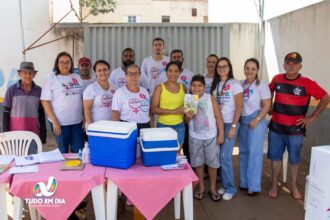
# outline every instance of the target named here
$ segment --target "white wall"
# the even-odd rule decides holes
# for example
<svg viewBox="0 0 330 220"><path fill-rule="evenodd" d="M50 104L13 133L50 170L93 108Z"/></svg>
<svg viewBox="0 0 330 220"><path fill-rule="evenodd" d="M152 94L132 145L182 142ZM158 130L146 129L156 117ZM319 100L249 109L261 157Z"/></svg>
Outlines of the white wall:
<svg viewBox="0 0 330 220"><path fill-rule="evenodd" d="M20 0L0 0L0 27L1 31L0 38L0 97L1 99L4 95L9 83L10 84L18 79L16 71L19 66L19 63L24 60L34 62L35 67L38 71L35 81L40 85L41 85L46 76L51 72L56 55L62 51L67 51L72 55L72 39L63 39L50 44L27 51L25 57L22 54L23 48L27 47L46 31L50 28L49 1L31 0L21 0L22 6L22 15L23 35L21 30L19 4ZM57 38L63 35L61 34L63 33L51 31L37 44L43 43ZM82 43L75 42L75 57L76 61L82 53Z"/></svg>
<svg viewBox="0 0 330 220"><path fill-rule="evenodd" d="M270 78L277 73L283 71L283 61L286 54L292 51L297 51L303 56L303 63L302 73L318 81L320 85L327 89L330 93L330 77L329 73L330 51L330 1L328 0L269 20L268 29L266 34L271 38L266 38L266 50L268 47L268 52L265 53L266 59L272 68L268 68L268 71Z"/></svg>
<svg viewBox="0 0 330 220"><path fill-rule="evenodd" d="M260 56L261 50L259 38L259 28L258 24L236 23L230 25L230 59L233 65L234 75L236 79L243 79L245 78L243 70L243 67L246 59L253 57L260 60Z"/></svg>

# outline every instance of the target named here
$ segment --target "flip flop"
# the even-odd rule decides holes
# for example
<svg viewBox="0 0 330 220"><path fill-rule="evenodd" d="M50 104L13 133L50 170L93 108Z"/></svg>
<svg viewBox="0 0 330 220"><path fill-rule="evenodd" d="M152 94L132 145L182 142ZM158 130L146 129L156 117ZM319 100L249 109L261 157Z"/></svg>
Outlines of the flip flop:
<svg viewBox="0 0 330 220"><path fill-rule="evenodd" d="M198 200L202 200L204 198L205 194L205 192L195 192L193 196L194 198Z"/></svg>
<svg viewBox="0 0 330 220"><path fill-rule="evenodd" d="M301 192L297 191L292 191L291 193L292 197L296 200L302 200L303 198L303 196Z"/></svg>
<svg viewBox="0 0 330 220"><path fill-rule="evenodd" d="M278 197L279 193L279 188L277 188L276 191L272 192L270 191L268 192L268 196L274 199L276 199Z"/></svg>
<svg viewBox="0 0 330 220"><path fill-rule="evenodd" d="M217 193L212 193L210 190L208 193L209 197L210 195L211 200L215 202L219 202L221 199L221 195Z"/></svg>

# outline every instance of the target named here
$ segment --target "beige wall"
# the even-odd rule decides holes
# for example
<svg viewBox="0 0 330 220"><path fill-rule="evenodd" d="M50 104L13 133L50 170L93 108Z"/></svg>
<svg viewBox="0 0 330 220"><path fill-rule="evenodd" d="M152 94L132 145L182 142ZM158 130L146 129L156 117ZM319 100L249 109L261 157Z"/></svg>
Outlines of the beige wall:
<svg viewBox="0 0 330 220"><path fill-rule="evenodd" d="M127 16L132 16L134 15L139 17L138 22L149 23L156 23L162 22L161 15L170 16L170 23L204 23L204 16L208 15L208 0L197 0L193 1L181 0L177 1L153 0L119 0L114 13L111 13L106 15L90 16L86 18L85 22L94 23L127 23ZM197 16L195 17L192 16L192 8L197 8Z"/></svg>

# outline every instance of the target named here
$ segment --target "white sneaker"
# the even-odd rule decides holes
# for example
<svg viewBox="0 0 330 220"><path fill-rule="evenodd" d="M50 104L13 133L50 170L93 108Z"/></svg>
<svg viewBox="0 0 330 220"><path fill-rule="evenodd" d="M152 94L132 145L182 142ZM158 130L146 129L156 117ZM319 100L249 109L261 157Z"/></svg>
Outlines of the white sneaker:
<svg viewBox="0 0 330 220"><path fill-rule="evenodd" d="M222 197L224 201L225 199L227 201L232 199L233 195L228 193L224 193Z"/></svg>
<svg viewBox="0 0 330 220"><path fill-rule="evenodd" d="M225 193L225 189L223 187L219 189L218 192L220 195L224 195Z"/></svg>

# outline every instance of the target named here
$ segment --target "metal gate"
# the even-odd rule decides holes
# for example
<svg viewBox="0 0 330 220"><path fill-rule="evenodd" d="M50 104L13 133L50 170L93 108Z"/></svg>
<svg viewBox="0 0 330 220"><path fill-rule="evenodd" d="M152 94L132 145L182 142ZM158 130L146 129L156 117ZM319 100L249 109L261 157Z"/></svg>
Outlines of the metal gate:
<svg viewBox="0 0 330 220"><path fill-rule="evenodd" d="M169 55L172 49L179 49L183 50L184 56L184 66L195 73L203 73L206 71L205 64L205 60L208 54L214 53L220 56L229 56L229 26L218 24L160 24L85 24L84 29L84 34L85 54L91 58L93 62L99 59L106 59L110 64L112 69L121 66L121 53L124 48L129 47L135 50L136 58L136 64L141 65L143 59L152 54L152 40L157 37L163 38L165 42L165 54Z"/></svg>

